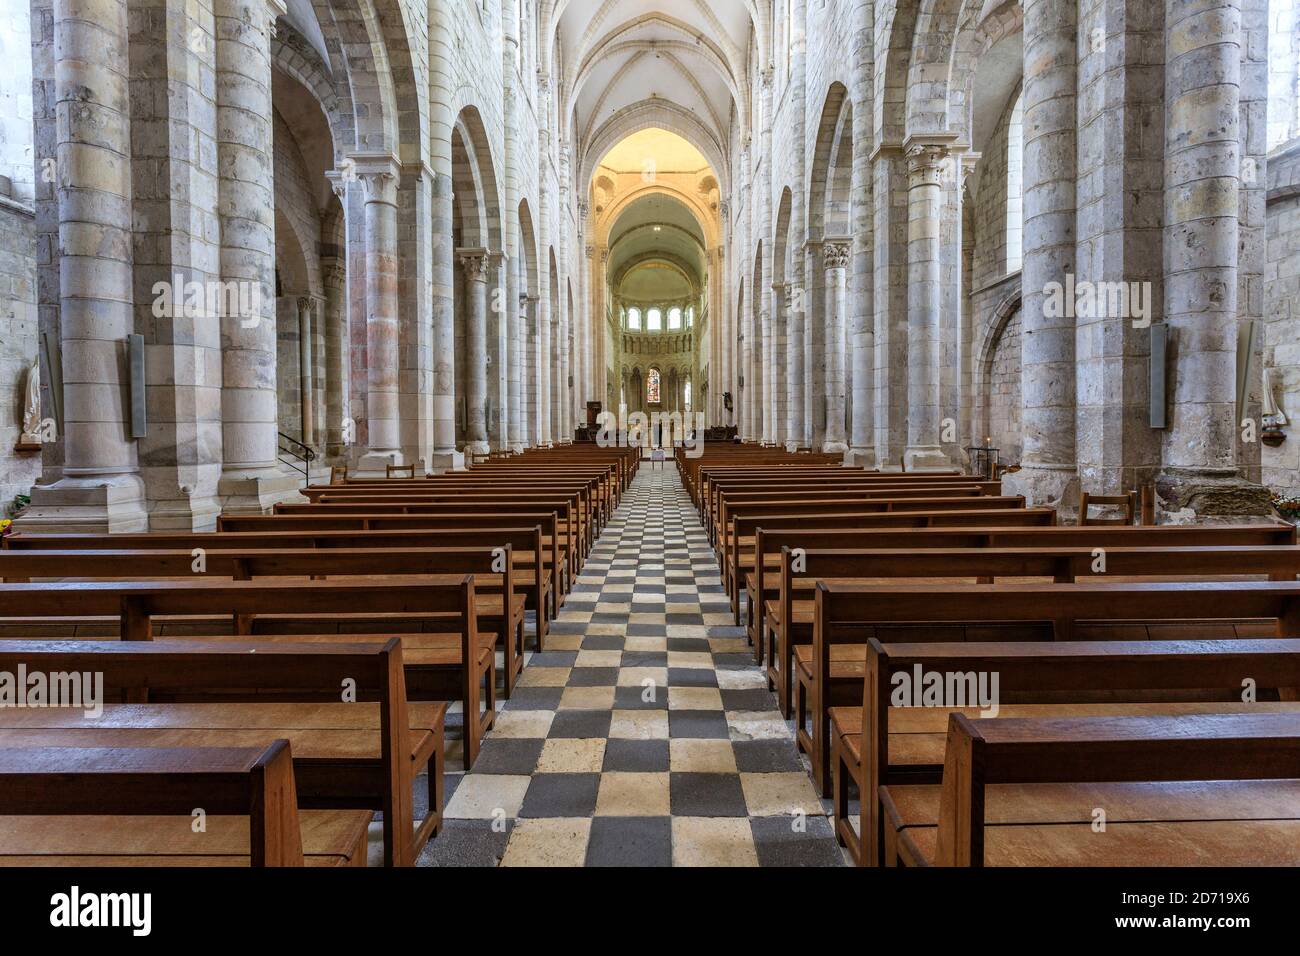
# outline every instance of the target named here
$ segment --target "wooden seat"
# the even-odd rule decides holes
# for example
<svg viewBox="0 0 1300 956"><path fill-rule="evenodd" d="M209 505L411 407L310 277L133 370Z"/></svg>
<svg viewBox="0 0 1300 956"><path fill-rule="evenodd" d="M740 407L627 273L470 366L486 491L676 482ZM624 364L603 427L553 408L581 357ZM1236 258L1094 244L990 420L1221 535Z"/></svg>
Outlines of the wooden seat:
<svg viewBox="0 0 1300 956"><path fill-rule="evenodd" d="M345 810L298 811L291 744L284 739L253 747L107 747L8 747L0 752L0 866L197 866L201 865L314 866L364 865L369 812ZM195 830L193 809L202 806L206 821L203 830Z"/></svg>
<svg viewBox="0 0 1300 956"><path fill-rule="evenodd" d="M1112 496L1094 495L1081 490L1077 522L1079 526L1130 526L1136 524L1137 514L1137 491L1132 491L1124 495ZM1121 509L1123 514L1119 516L1101 517L1092 516L1089 511L1092 506Z"/></svg>

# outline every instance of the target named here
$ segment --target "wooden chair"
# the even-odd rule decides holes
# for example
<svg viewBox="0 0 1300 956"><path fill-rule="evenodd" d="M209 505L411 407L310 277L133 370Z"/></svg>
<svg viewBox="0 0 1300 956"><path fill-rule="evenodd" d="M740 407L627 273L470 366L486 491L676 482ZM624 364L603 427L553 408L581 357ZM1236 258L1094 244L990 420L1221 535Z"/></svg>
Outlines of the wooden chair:
<svg viewBox="0 0 1300 956"><path fill-rule="evenodd" d="M329 485L341 485L346 483L348 476L348 466L344 465L333 465L330 470Z"/></svg>
<svg viewBox="0 0 1300 956"><path fill-rule="evenodd" d="M403 477L415 479L415 466L413 463L406 465L398 465L390 464L386 465L386 478L399 478Z"/></svg>
<svg viewBox="0 0 1300 956"><path fill-rule="evenodd" d="M1132 525L1136 523L1137 511L1137 493L1132 491L1123 495L1111 496L1093 495L1083 490L1080 495L1079 511L1077 521L1078 526L1099 526ZM1090 506L1123 508L1124 513L1123 517L1090 517L1089 512Z"/></svg>

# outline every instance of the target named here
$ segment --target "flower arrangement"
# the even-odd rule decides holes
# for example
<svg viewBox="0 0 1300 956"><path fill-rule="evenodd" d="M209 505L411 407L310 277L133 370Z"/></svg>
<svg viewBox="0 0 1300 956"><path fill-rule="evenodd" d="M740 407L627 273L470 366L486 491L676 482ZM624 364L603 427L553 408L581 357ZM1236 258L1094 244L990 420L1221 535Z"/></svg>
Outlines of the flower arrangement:
<svg viewBox="0 0 1300 956"><path fill-rule="evenodd" d="M4 519L0 519L0 537L9 534L12 524L12 520L6 518Z"/></svg>
<svg viewBox="0 0 1300 956"><path fill-rule="evenodd" d="M1272 495L1273 506L1284 519L1291 521L1300 521L1300 495L1285 495L1275 492Z"/></svg>

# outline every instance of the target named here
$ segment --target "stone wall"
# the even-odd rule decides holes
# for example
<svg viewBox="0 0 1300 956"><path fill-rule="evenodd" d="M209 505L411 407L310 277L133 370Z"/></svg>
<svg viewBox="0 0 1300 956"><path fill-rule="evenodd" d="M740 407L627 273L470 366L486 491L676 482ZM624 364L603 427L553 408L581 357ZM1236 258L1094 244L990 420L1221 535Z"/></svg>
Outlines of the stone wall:
<svg viewBox="0 0 1300 956"><path fill-rule="evenodd" d="M9 516L15 495L28 493L41 472L41 455L37 452L15 452L23 421L28 370L37 356L39 338L35 298L36 265L33 215L27 208L0 197L0 349L0 518Z"/></svg>
<svg viewBox="0 0 1300 956"><path fill-rule="evenodd" d="M1264 447L1262 451L1263 481L1272 488L1292 494L1300 493L1300 439L1295 431L1300 425L1300 140L1293 140L1271 154L1268 159L1267 242L1267 263L1265 275L1265 322L1264 367L1271 370L1275 400L1291 423L1285 430L1288 439L1278 448Z"/></svg>

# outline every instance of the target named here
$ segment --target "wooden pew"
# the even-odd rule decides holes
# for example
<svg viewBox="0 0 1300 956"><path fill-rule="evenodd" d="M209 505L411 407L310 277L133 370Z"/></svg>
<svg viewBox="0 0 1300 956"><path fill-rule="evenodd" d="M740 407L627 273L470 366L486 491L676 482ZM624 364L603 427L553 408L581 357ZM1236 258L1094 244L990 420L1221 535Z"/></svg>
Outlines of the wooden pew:
<svg viewBox="0 0 1300 956"><path fill-rule="evenodd" d="M505 656L504 697L509 698L524 662L524 621L525 595L518 593L510 546L499 548L460 548L319 550L297 549L221 551L202 548L200 559L188 550L100 551L0 550L0 580L17 582L33 578L84 579L144 579L206 577L248 580L267 578L381 577L395 575L431 575L467 573L475 575L475 612L479 633L498 633ZM457 628L459 620L447 622Z"/></svg>
<svg viewBox="0 0 1300 956"><path fill-rule="evenodd" d="M1300 758L1300 714L1206 714L1195 718L1145 717L972 721L960 714L951 718L937 830L908 828L901 840L903 857L914 865L936 864L947 866L1032 865L1173 866L1212 861L1217 866L1300 865L1300 815L1295 811ZM1145 783L1166 784L1148 795L1145 821L1110 821L1104 834L1092 833L1091 819L1080 820L1077 805L1059 798L1037 812L1016 794L1041 793L1042 785ZM1170 783L1213 780L1198 807L1191 808ZM1004 813L1001 808L1014 800L1015 809Z"/></svg>
<svg viewBox="0 0 1300 956"><path fill-rule="evenodd" d="M145 582L89 582L0 585L0 619L32 629L66 620L99 617L115 622L105 637L119 637L123 642L153 640L159 618L224 616L231 621L232 636L289 647L305 643L387 642L392 627L373 635L340 631L350 617L372 615L440 616L445 622L442 632L403 636L406 686L414 700L462 700L464 712L465 764L468 769L476 759L482 737L495 720L495 642L481 640L477 629L472 575L443 575L373 583L344 580L321 582L227 582L207 579ZM196 638L220 639L201 621ZM308 633L284 633L294 620ZM14 642L0 640L0 653L6 652ZM459 629L454 635L445 629L454 621Z"/></svg>
<svg viewBox="0 0 1300 956"><path fill-rule="evenodd" d="M417 768L429 765L431 791L440 773L445 704L407 706L401 643L393 638L381 644L283 645L244 641L146 642L0 641L0 670L101 675L107 695L176 699L176 703L107 703L99 715L75 707L7 709L0 711L0 750L24 747L76 747L263 746L279 738L291 740L299 806L308 809L358 809L384 812L385 865L410 865L441 820L441 802L430 804L430 815L417 831L412 812L412 787ZM228 698L218 703L186 704L187 696L209 697L216 691ZM356 703L337 702L344 687L354 688Z"/></svg>
<svg viewBox="0 0 1300 956"><path fill-rule="evenodd" d="M536 648L543 651L548 628L551 574L541 544L541 526L529 528L469 529L434 529L430 531L204 532L172 532L97 534L17 534L6 536L0 551L0 582L35 577L61 577L69 574L22 573L21 566L6 564L5 551L30 552L39 550L116 552L116 558L130 560L129 551L187 551L219 552L222 567L234 567L233 560L241 554L269 551L374 551L415 552L417 567L420 555L428 549L442 551L451 548L508 548L514 575L514 587L527 595L526 609L546 611L537 615ZM493 573L476 577L476 592L494 593L500 590ZM385 573L401 573L401 559L385 559ZM95 572L89 576L130 577L120 571L115 576ZM192 567L178 576L194 574Z"/></svg>
<svg viewBox="0 0 1300 956"><path fill-rule="evenodd" d="M723 585L730 598L735 622L741 624L739 597L741 585L755 561L754 550L757 529L761 527L789 527L796 524L808 528L874 529L981 528L996 527L1019 528L1055 526L1056 512L1049 508L994 509L884 512L836 507L825 509L820 502L809 505L785 505L755 514L740 514L733 518L723 565Z"/></svg>
<svg viewBox="0 0 1300 956"><path fill-rule="evenodd" d="M814 781L824 792L830 779L829 707L860 700L869 638L892 642L1132 640L1285 637L1300 634L1300 582L1227 581L1197 582L1109 582L972 584L846 583L821 580L816 586L808 709L812 718L811 730L796 729L800 744L812 755Z"/></svg>
<svg viewBox="0 0 1300 956"><path fill-rule="evenodd" d="M254 867L365 865L369 812L362 810L299 811L289 740L279 739L264 747L208 748L98 748L24 747L0 750L0 820L4 820L0 866L161 866L246 865ZM203 833L194 833L192 811L200 806L209 820Z"/></svg>
<svg viewBox="0 0 1300 956"><path fill-rule="evenodd" d="M550 606L547 613L554 616L563 600L569 580L565 573L570 551L562 530L557 533L558 520L554 512L495 512L491 514L475 514L449 510L440 511L435 514L409 515L325 515L321 514L221 516L218 521L218 533L279 532L298 534L328 532L398 532L432 534L453 530L457 531L523 527L536 524L542 527L542 553L539 557L549 570ZM525 568L531 565L525 560Z"/></svg>
<svg viewBox="0 0 1300 956"><path fill-rule="evenodd" d="M755 561L745 580L747 621L757 658L761 662L763 621L749 612L780 596L780 552L785 548L840 550L1008 548L1143 547L1191 547L1202 546L1271 547L1297 544L1296 526L1283 522L1257 525L1112 527L1080 529L1071 526L1027 527L881 529L877 528L827 527L818 519L805 519L782 526L759 527L754 530L755 552L763 554L763 562ZM796 592L806 587L809 600L815 579L805 574L793 577Z"/></svg>
<svg viewBox="0 0 1300 956"><path fill-rule="evenodd" d="M276 506L274 515L259 517L303 516L315 518L405 518L412 524L377 526L420 527L419 520L450 515L462 515L477 509L487 517L501 518L509 514L516 521L521 515L530 514L540 516L553 513L563 541L564 594L568 592L567 584L586 557L582 529L577 520L576 495L559 498L523 498L511 495L460 495L448 494L440 501L421 500L409 503L371 502L306 504L281 503ZM260 516L231 516L219 517L217 531L247 530L250 518ZM376 526L372 520L368 527Z"/></svg>
<svg viewBox="0 0 1300 956"><path fill-rule="evenodd" d="M960 548L956 549L801 550L797 556L788 546L782 550L776 599L765 602L760 630L769 634L767 651L769 684L777 688L783 715L791 714L791 690L798 689L797 723L802 725L812 680L814 589L819 579L851 584L852 579L930 579L938 587L958 579L968 583L990 583L999 578L1039 578L1061 582L1091 579L1122 580L1126 578L1175 577L1181 580L1199 576L1233 579L1255 574L1269 580L1294 581L1300 572L1300 547L1203 546L1111 547L1104 549L1105 570L1099 570L1098 544L1091 542L1082 547Z"/></svg>
<svg viewBox="0 0 1300 956"><path fill-rule="evenodd" d="M884 863L893 841L888 818L876 796L883 786L908 804L935 799L942 766L944 728L950 711L990 720L1006 716L1115 715L1148 713L1193 714L1269 707L1300 710L1299 704L1241 703L1242 678L1265 681L1260 697L1276 696L1276 686L1300 687L1300 640L1140 641L925 643L882 643L873 637L867 645L866 677L861 704L833 708L833 756L836 833L860 866ZM967 693L965 701L947 700L935 706L916 706L900 688L920 674L998 675L997 711L986 711ZM858 785L861 801L859 838L848 819L848 781ZM964 693L968 688L954 678L952 688Z"/></svg>

